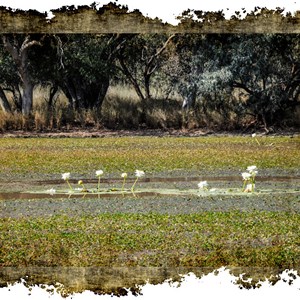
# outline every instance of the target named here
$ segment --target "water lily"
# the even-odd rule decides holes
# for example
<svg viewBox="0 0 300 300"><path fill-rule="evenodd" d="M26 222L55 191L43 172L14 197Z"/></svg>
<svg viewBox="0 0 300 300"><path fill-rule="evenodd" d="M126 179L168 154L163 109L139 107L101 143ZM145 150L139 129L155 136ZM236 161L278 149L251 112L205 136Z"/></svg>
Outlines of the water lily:
<svg viewBox="0 0 300 300"><path fill-rule="evenodd" d="M98 177L102 175L103 175L104 171L103 173L103 170L97 170L96 173L97 178Z"/></svg>
<svg viewBox="0 0 300 300"><path fill-rule="evenodd" d="M250 183L246 185L244 192L253 192L255 188L255 184Z"/></svg>
<svg viewBox="0 0 300 300"><path fill-rule="evenodd" d="M208 185L207 181L202 181L198 183L198 185L199 189L203 190L207 190Z"/></svg>
<svg viewBox="0 0 300 300"><path fill-rule="evenodd" d="M126 180L126 179L128 175L127 173L122 173L121 176L123 179L122 189L121 189L123 192L125 184Z"/></svg>
<svg viewBox="0 0 300 300"><path fill-rule="evenodd" d="M73 191L73 189L70 184L69 181L70 177L70 173L69 172L67 173L63 173L62 175L62 179L66 181L71 191Z"/></svg>
<svg viewBox="0 0 300 300"><path fill-rule="evenodd" d="M65 180L69 180L70 178L70 173L63 173L62 175L62 179Z"/></svg>
<svg viewBox="0 0 300 300"><path fill-rule="evenodd" d="M52 188L46 191L51 195L54 195L56 192L56 190Z"/></svg>
<svg viewBox="0 0 300 300"><path fill-rule="evenodd" d="M139 177L137 178L142 177L145 175L145 172L140 170L136 170L135 173L136 177Z"/></svg>
<svg viewBox="0 0 300 300"><path fill-rule="evenodd" d="M81 191L84 192L88 191L87 190L84 185L83 181L81 180L79 180L78 183L78 185L81 185L82 187Z"/></svg>
<svg viewBox="0 0 300 300"><path fill-rule="evenodd" d="M242 177L244 182L243 184L243 188L242 188L244 192L253 192L255 188L255 178L258 172L257 169L258 168L254 165L250 165L252 166L248 166L247 169L248 172L244 172L242 173Z"/></svg>
<svg viewBox="0 0 300 300"><path fill-rule="evenodd" d="M253 137L259 146L260 144L260 142L258 141L256 133L253 133L252 135L252 139Z"/></svg>
<svg viewBox="0 0 300 300"><path fill-rule="evenodd" d="M247 171L251 173L251 172L256 171L257 167L254 165L250 166L247 167Z"/></svg>
<svg viewBox="0 0 300 300"><path fill-rule="evenodd" d="M97 170L96 173L96 177L98 177L98 185L97 190L100 191L100 185L101 177L103 174L104 173L103 170Z"/></svg>
<svg viewBox="0 0 300 300"><path fill-rule="evenodd" d="M248 172L244 172L241 174L244 181L246 181L250 179L251 178L251 174Z"/></svg>
<svg viewBox="0 0 300 300"><path fill-rule="evenodd" d="M136 170L135 173L136 179L133 184L131 188L132 193L134 190L134 188L138 180L138 178L143 177L145 174L145 172L140 170Z"/></svg>

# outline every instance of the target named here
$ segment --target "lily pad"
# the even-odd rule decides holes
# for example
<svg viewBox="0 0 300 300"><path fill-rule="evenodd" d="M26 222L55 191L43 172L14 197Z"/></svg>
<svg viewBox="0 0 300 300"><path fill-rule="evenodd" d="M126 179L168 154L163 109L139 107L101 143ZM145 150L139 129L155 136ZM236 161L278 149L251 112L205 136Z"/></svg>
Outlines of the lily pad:
<svg viewBox="0 0 300 300"><path fill-rule="evenodd" d="M112 189L104 189L99 191L95 189L83 190L64 190L66 189L39 191L29 191L26 193L37 194L66 195L71 196L100 195L111 195L120 196L132 194L135 195L146 194L159 195L168 195L185 196L192 195L199 196L203 197L208 196L228 195L233 196L252 196L268 194L295 194L300 193L299 189L259 189L253 192L244 192L239 188L215 188L210 190L188 189L183 190L177 189L155 188L141 188L137 190L133 191L126 189L122 190L120 189L114 188Z"/></svg>

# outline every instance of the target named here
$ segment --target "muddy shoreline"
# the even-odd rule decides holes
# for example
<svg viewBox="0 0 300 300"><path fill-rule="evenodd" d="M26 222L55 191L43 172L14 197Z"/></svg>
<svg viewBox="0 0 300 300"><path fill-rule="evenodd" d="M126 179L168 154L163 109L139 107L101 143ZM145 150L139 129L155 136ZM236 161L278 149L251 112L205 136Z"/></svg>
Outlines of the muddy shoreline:
<svg viewBox="0 0 300 300"><path fill-rule="evenodd" d="M114 137L119 137L132 136L136 137L141 136L150 136L163 137L167 136L178 137L198 137L211 135L212 136L249 136L254 132L238 131L215 131L208 129L171 129L167 130L155 129L147 129L125 130L114 130L102 128L103 129L90 129L74 128L70 130L44 131L25 131L21 130L17 131L12 131L0 132L0 138L36 138L40 137L51 138L91 138ZM296 129L287 129L285 130L277 130L273 132L266 133L265 131L255 132L259 135L264 136L285 136L296 137L300 135L300 131Z"/></svg>

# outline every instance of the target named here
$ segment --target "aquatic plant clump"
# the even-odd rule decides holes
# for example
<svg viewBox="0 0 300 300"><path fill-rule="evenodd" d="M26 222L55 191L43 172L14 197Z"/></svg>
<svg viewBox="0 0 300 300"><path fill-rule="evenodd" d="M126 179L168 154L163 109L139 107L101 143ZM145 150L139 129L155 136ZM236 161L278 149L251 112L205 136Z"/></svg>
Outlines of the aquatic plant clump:
<svg viewBox="0 0 300 300"><path fill-rule="evenodd" d="M224 188L208 187L210 186L207 180L201 181L197 184L198 188L181 189L171 188L144 188L140 187L136 192L135 187L139 179L145 176L145 172L137 169L134 174L135 178L131 188L125 188L127 178L129 174L125 172L121 174L122 182L119 189L115 187L109 188L102 188L100 191L100 178L105 173L101 170L96 171L96 177L98 177L98 182L97 187L90 188L86 186L82 180L78 181L79 188L73 189L68 180L71 176L70 173L66 173L62 174L62 178L68 183L69 189L67 190L60 190L52 188L46 191L46 193L52 195L57 194L62 195L66 194L70 196L73 195L83 195L84 198L86 194L94 195L117 195L133 194L135 197L137 193L147 195L147 194L158 195L193 195L203 197L210 195L212 196L217 195L221 195L240 196L246 193L254 195L270 194L295 193L300 192L296 189L282 190L276 190L264 189L256 190L256 175L258 174L257 167L253 165L247 167L246 172L242 172L243 185L242 189L236 187Z"/></svg>
<svg viewBox="0 0 300 300"><path fill-rule="evenodd" d="M247 167L247 172L244 172L241 174L244 182L243 187L243 191L246 192L254 192L255 188L255 178L258 172L256 166L252 165Z"/></svg>
<svg viewBox="0 0 300 300"><path fill-rule="evenodd" d="M137 169L134 174L135 178L131 188L125 188L127 178L129 174L125 172L120 175L122 179L122 183L120 183L120 188L113 187L111 188L107 187L100 190L100 178L105 173L101 170L96 171L96 177L98 177L98 183L96 187L87 187L82 180L78 181L79 188L73 189L68 180L71 176L70 172L62 174L62 177L67 183L70 189L66 190L61 190L53 188L50 189L45 192L38 192L39 193L46 193L52 195L65 195L83 195L84 198L87 194L92 195L103 195L107 196L112 195L121 195L132 194L136 197L136 194L145 195L167 195L186 196L191 195L203 197L221 195L238 196L245 195L246 192L250 195L274 194L293 193L297 193L300 191L296 189L285 190L281 189L274 190L266 189L255 190L256 176L258 172L256 166L252 165L247 167L246 172L241 173L243 180L243 185L242 189L236 187L224 188L209 187L210 185L207 180L201 181L197 184L198 188L189 188L185 189L171 188L146 188L140 187L136 192L135 187L139 179L145 176L145 172ZM33 193L38 193L36 192L30 192Z"/></svg>
<svg viewBox="0 0 300 300"><path fill-rule="evenodd" d="M98 170L94 173L98 179L97 187L95 188L86 188L83 182L83 180L79 180L78 185L82 187L80 188L73 189L69 181L70 177L71 177L71 173L63 173L62 175L62 179L63 179L67 182L69 189L68 191L57 191L56 189L52 188L46 191L51 195L53 195L57 193L66 193L70 195L75 194L81 193L85 194L89 193L94 194L98 194L110 192L117 192L121 191L124 195L124 192L129 191L129 189L125 190L125 185L128 174L125 172L120 175L123 179L123 181L122 186L120 190L115 188L113 189L103 190L103 191L100 189L101 177L104 173L104 171L102 170ZM136 178L130 190L132 192L130 193L134 193L134 189L137 182L139 178L145 176L145 172L140 170L136 170L135 172L135 176Z"/></svg>

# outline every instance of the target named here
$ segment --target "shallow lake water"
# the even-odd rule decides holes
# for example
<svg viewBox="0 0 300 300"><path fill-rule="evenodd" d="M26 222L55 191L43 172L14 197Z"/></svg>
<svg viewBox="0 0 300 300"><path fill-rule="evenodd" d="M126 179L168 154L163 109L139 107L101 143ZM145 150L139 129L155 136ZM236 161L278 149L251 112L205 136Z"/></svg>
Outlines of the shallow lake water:
<svg viewBox="0 0 300 300"><path fill-rule="evenodd" d="M90 268L57 268L52 270L40 267L35 270L20 268L0 268L0 299L63 299L120 299L116 295L112 296L110 291L121 294L129 294L121 298L128 299L153 299L157 298L174 299L203 299L203 295L209 295L209 299L281 299L285 297L289 299L300 299L300 278L296 272L294 277L290 277L291 271L282 272L282 279L274 285L266 280L261 283L261 287L248 289L240 288L236 282L238 278L236 274L232 275L228 269L222 268L218 270L217 274L211 270L204 272L201 277L197 272L182 270L154 269L147 273L149 270L133 270L129 273L125 270L101 274L103 270ZM97 194L91 194L84 198L80 194L80 199L72 196L69 200L68 195L23 192L0 193L0 216L5 217L34 216L45 216L68 212L76 215L119 211L124 212L134 212L185 213L239 209L247 211L254 208L262 210L300 212L299 188L300 184L300 176L287 176L267 177L260 177L259 188L293 189L292 201L289 194L278 197L263 195L263 200L259 195L253 196L246 194L239 198L216 195L212 194L210 198L205 198L196 196L190 197L169 197L155 193L145 192L140 192L137 198L133 198L131 194L111 200L115 195L110 193L102 194L100 200ZM188 188L195 185L199 177L183 177L181 178L149 178L141 180L141 185L164 184L175 182L180 184L175 188ZM229 182L240 186L240 177L226 176L206 178L221 189ZM61 180L53 181L39 181L31 184L35 187L62 185ZM168 278L173 278L177 278L179 274L184 274L180 283L176 282L172 283ZM102 183L109 185L118 179L110 179ZM62 297L62 292L67 288L69 292ZM94 185L98 181L92 180L86 182ZM120 281L116 286L114 280ZM133 296L132 291L139 294ZM145 277L149 280L147 284Z"/></svg>

